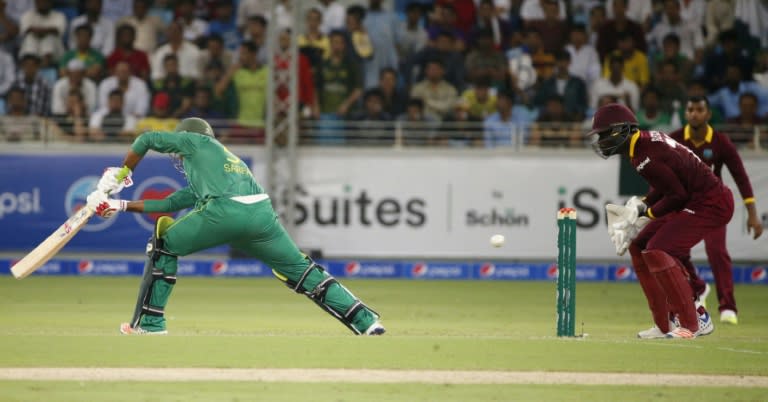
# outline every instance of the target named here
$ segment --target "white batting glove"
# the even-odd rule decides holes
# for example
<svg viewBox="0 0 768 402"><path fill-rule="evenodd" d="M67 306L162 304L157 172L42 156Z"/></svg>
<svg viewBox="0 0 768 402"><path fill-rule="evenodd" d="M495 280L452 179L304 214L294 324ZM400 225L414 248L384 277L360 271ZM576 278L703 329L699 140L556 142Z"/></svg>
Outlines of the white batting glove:
<svg viewBox="0 0 768 402"><path fill-rule="evenodd" d="M108 219L114 216L119 212L122 212L126 210L128 201L125 200L107 199L96 207L95 211L97 215L105 219Z"/></svg>
<svg viewBox="0 0 768 402"><path fill-rule="evenodd" d="M92 192L87 196L86 201L86 206L92 210L95 211L99 205L103 202L107 201L107 195L103 192L97 189Z"/></svg>
<svg viewBox="0 0 768 402"><path fill-rule="evenodd" d="M129 171L128 175L122 180L118 182L117 176L123 168L117 167L107 167L105 170L97 185L97 190L98 190L106 194L114 195L120 192L124 187L130 187L133 183L131 176L132 172Z"/></svg>

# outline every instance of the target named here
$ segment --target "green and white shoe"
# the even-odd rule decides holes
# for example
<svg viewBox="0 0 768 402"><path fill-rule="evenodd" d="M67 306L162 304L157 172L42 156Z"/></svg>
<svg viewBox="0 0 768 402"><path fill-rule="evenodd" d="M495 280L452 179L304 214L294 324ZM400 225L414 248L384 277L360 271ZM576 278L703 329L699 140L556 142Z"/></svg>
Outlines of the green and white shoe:
<svg viewBox="0 0 768 402"><path fill-rule="evenodd" d="M167 335L168 331L166 330L150 331L140 327L133 328L129 323L125 322L120 325L120 332L125 335Z"/></svg>

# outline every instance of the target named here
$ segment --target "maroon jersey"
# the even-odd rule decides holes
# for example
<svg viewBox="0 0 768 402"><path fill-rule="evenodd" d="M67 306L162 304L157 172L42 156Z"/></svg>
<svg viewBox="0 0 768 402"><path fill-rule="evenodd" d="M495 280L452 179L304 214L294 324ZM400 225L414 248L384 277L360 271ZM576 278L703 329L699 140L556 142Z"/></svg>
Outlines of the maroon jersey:
<svg viewBox="0 0 768 402"><path fill-rule="evenodd" d="M711 126L707 126L707 133L703 141L699 143L695 141L691 138L691 129L688 124L683 128L677 130L668 135L678 142L684 145L690 149L706 164L712 168L716 176L722 177L722 169L724 164L727 167L735 181L742 197L745 203L749 203L754 202L754 196L751 184L743 165L743 163L735 147L726 134L715 130Z"/></svg>
<svg viewBox="0 0 768 402"><path fill-rule="evenodd" d="M639 131L631 136L629 154L631 163L642 177L647 181L651 188L650 192L645 196L645 201L649 208L649 217L660 217L670 212L677 211L687 208L695 211L695 204L705 198L707 192L717 186L722 185L720 180L707 165L702 162L691 150L677 142L662 132L654 131Z"/></svg>

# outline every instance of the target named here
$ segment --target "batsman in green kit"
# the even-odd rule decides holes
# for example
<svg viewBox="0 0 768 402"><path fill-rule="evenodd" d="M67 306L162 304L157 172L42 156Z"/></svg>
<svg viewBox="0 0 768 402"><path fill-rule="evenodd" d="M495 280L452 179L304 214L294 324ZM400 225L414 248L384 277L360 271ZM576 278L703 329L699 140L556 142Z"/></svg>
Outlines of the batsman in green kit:
<svg viewBox="0 0 768 402"><path fill-rule="evenodd" d="M161 217L156 223L154 232L147 246L148 256L132 321L121 324L120 331L125 334L166 334L165 308L176 282L178 257L220 245L230 245L261 261L272 269L275 275L291 289L306 296L356 334L381 335L386 331L380 323L378 314L359 300L323 268L301 252L280 223L267 194L255 180L248 166L216 140L212 129L206 121L198 118L188 118L180 122L174 132L148 132L141 135L134 142L124 161L124 168L108 168L98 183L98 188L88 198L88 205L106 220L121 211L140 212L171 212L191 208L191 212L174 221L169 217ZM187 177L188 185L162 200L144 200L130 201L108 198L132 183L131 173L149 150L172 155Z"/></svg>

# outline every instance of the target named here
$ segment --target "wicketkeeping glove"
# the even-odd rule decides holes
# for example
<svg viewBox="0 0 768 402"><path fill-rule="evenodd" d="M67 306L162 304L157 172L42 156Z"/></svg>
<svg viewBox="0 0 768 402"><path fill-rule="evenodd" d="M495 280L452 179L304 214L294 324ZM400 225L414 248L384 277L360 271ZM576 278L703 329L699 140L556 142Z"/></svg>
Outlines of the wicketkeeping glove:
<svg viewBox="0 0 768 402"><path fill-rule="evenodd" d="M639 216L639 210L637 206L630 208L613 204L607 204L606 208L608 224L608 230L609 236L616 250L617 255L621 256L625 253L632 241L650 220L650 218Z"/></svg>
<svg viewBox="0 0 768 402"><path fill-rule="evenodd" d="M132 174L129 170L129 172L124 179L119 181L117 177L122 168L118 167L107 167L105 170L97 185L97 190L110 195L114 195L120 192L124 187L130 187L133 183L131 176Z"/></svg>

